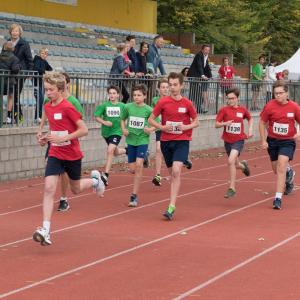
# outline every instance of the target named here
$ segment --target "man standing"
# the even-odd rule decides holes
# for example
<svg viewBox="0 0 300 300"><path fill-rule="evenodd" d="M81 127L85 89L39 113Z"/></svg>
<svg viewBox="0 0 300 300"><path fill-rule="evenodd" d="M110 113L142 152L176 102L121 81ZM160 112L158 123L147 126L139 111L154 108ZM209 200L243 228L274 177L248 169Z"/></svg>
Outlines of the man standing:
<svg viewBox="0 0 300 300"><path fill-rule="evenodd" d="M183 87L183 83L184 79L182 74L171 72L168 77L170 96L167 96L160 99L154 108L153 111L148 120L149 124L161 130L161 150L171 178L170 202L168 208L164 214L163 214L166 219L171 220L175 211L176 199L179 192L180 184L180 176L183 163L188 159L189 147L189 142L192 138L192 129L198 127L199 123L196 111L191 101L181 95L181 91ZM155 120L161 114L161 124Z"/></svg>
<svg viewBox="0 0 300 300"><path fill-rule="evenodd" d="M128 35L126 38L126 42L130 43L129 44L130 49L129 50L127 53L128 57L131 62L130 66L129 67L131 72L137 73L137 59L135 47L136 43L135 40L135 36L133 35Z"/></svg>
<svg viewBox="0 0 300 300"><path fill-rule="evenodd" d="M203 44L200 52L196 54L192 63L189 69L187 76L197 78L204 82L196 82L194 81L190 83L190 93L189 97L194 103L197 108L197 113L207 113L208 101L208 91L207 93L208 85L208 79L212 78L212 74L211 69L209 65L209 60L208 56L210 51L210 45ZM200 100L198 100L199 94L201 94Z"/></svg>
<svg viewBox="0 0 300 300"><path fill-rule="evenodd" d="M163 46L164 40L162 36L161 35L157 35L154 39L154 40L153 44L149 45L149 49L147 55L147 66L148 64L152 67L149 68L153 69L153 73L157 74L157 70L158 68L161 74L162 75L166 75L166 72L164 68L162 59L161 58L161 47Z"/></svg>

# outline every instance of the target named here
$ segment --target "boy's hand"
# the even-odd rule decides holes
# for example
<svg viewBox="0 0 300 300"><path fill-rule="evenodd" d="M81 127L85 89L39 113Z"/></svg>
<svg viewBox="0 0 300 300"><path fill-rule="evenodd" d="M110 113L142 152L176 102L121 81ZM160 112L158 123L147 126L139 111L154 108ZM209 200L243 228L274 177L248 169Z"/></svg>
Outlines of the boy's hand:
<svg viewBox="0 0 300 300"><path fill-rule="evenodd" d="M172 132L173 130L173 126L170 124L166 125L168 124L164 125L163 125L161 130L167 132Z"/></svg>
<svg viewBox="0 0 300 300"><path fill-rule="evenodd" d="M103 121L103 125L104 125L108 127L112 127L112 122L108 121Z"/></svg>
<svg viewBox="0 0 300 300"><path fill-rule="evenodd" d="M124 136L128 136L128 134L129 134L127 129L123 130L122 131Z"/></svg>
<svg viewBox="0 0 300 300"><path fill-rule="evenodd" d="M38 142L40 146L45 146L47 144L48 140L48 134L43 135L42 132L39 137L37 137Z"/></svg>
<svg viewBox="0 0 300 300"><path fill-rule="evenodd" d="M228 120L230 121L223 122L223 126L227 126L232 124L233 120Z"/></svg>
<svg viewBox="0 0 300 300"><path fill-rule="evenodd" d="M268 143L265 141L264 141L261 143L262 149L266 150L264 149L268 149Z"/></svg>
<svg viewBox="0 0 300 300"><path fill-rule="evenodd" d="M150 127L144 127L144 132L149 135L151 134L152 130Z"/></svg>

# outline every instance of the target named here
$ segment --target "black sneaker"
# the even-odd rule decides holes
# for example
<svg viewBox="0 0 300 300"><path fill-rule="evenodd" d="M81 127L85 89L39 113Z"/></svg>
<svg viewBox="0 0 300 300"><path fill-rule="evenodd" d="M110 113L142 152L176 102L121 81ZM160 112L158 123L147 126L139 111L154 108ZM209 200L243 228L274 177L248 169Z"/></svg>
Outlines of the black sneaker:
<svg viewBox="0 0 300 300"><path fill-rule="evenodd" d="M131 195L130 200L128 204L128 207L137 207L138 203L138 199L136 195Z"/></svg>
<svg viewBox="0 0 300 300"><path fill-rule="evenodd" d="M241 160L241 164L245 167L244 168L242 171L245 176L250 176L250 169L249 169L247 161L243 160L242 162Z"/></svg>
<svg viewBox="0 0 300 300"><path fill-rule="evenodd" d="M187 161L183 162L183 164L187 169L191 169L192 167L192 162L189 160L185 160Z"/></svg>
<svg viewBox="0 0 300 300"><path fill-rule="evenodd" d="M289 184L293 183L295 175L296 172L291 168L287 171L286 172L286 183L290 183Z"/></svg>
<svg viewBox="0 0 300 300"><path fill-rule="evenodd" d="M60 211L66 211L70 209L70 206L67 200L60 200L60 202L57 210Z"/></svg>
<svg viewBox="0 0 300 300"><path fill-rule="evenodd" d="M285 187L284 195L288 195L289 194L293 191L294 187L294 183L287 183L286 182Z"/></svg>
<svg viewBox="0 0 300 300"><path fill-rule="evenodd" d="M161 176L157 174L158 175L155 175L152 181L153 184L157 186L161 186Z"/></svg>
<svg viewBox="0 0 300 300"><path fill-rule="evenodd" d="M166 211L165 212L163 215L167 220L172 220L173 216L175 211L174 210L171 214L168 210Z"/></svg>
<svg viewBox="0 0 300 300"><path fill-rule="evenodd" d="M275 209L280 210L281 208L281 199L279 198L275 198L273 202L273 209Z"/></svg>
<svg viewBox="0 0 300 300"><path fill-rule="evenodd" d="M149 153L147 150L147 153L145 155L143 165L144 168L149 168L150 163L149 160Z"/></svg>
<svg viewBox="0 0 300 300"><path fill-rule="evenodd" d="M107 173L101 172L101 179L105 186L108 186L108 175L105 174Z"/></svg>

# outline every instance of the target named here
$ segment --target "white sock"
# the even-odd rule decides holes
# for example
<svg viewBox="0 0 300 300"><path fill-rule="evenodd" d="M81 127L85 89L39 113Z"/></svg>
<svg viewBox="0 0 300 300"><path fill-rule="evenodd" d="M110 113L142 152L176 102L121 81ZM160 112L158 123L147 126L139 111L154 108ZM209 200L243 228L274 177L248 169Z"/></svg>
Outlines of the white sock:
<svg viewBox="0 0 300 300"><path fill-rule="evenodd" d="M282 193L276 192L275 197L276 198L277 198L281 199L282 197Z"/></svg>
<svg viewBox="0 0 300 300"><path fill-rule="evenodd" d="M50 221L43 221L43 228L45 228L48 234L50 231Z"/></svg>
<svg viewBox="0 0 300 300"><path fill-rule="evenodd" d="M97 178L92 178L93 184L91 185L95 188L96 188L99 182Z"/></svg>
<svg viewBox="0 0 300 300"><path fill-rule="evenodd" d="M67 197L65 197L61 196L60 201L64 201L63 200L67 201Z"/></svg>
<svg viewBox="0 0 300 300"><path fill-rule="evenodd" d="M288 164L286 171L289 172L291 168Z"/></svg>

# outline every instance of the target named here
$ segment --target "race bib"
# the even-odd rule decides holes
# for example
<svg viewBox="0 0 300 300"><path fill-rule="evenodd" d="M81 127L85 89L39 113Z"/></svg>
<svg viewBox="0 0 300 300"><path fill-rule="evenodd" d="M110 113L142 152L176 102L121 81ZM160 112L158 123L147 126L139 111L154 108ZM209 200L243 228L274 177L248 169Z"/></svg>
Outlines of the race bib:
<svg viewBox="0 0 300 300"><path fill-rule="evenodd" d="M129 119L128 126L131 128L139 129L143 129L145 126L145 119L140 117L136 117L130 116Z"/></svg>
<svg viewBox="0 0 300 300"><path fill-rule="evenodd" d="M232 134L240 134L241 132L241 123L231 123L231 124L226 126L226 132Z"/></svg>
<svg viewBox="0 0 300 300"><path fill-rule="evenodd" d="M237 117L242 118L243 118L243 113L239 112L237 112L236 115Z"/></svg>
<svg viewBox="0 0 300 300"><path fill-rule="evenodd" d="M106 107L106 115L109 117L120 117L120 107Z"/></svg>
<svg viewBox="0 0 300 300"><path fill-rule="evenodd" d="M168 133L177 134L182 134L182 132L178 127L178 126L184 124L181 122L176 122L170 121L166 121L166 125L172 125L172 131Z"/></svg>
<svg viewBox="0 0 300 300"><path fill-rule="evenodd" d="M273 133L280 135L287 135L289 130L289 124L285 124L279 123L274 122L273 127Z"/></svg>
<svg viewBox="0 0 300 300"><path fill-rule="evenodd" d="M59 137L63 137L67 135L68 135L68 130L64 130L66 131L51 131L51 134ZM69 145L71 144L71 141L67 141L59 144L53 143L50 144L53 146L57 146L59 147Z"/></svg>

